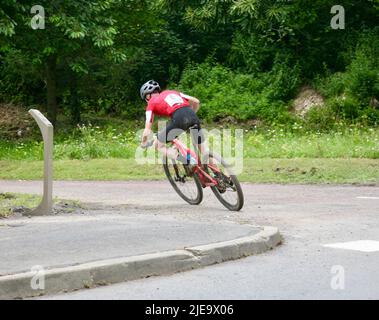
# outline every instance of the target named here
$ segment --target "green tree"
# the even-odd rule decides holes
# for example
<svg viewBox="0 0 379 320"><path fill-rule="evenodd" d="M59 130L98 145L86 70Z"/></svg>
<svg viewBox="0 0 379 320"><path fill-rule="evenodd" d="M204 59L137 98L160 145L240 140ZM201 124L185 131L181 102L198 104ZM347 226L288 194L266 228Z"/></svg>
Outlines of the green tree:
<svg viewBox="0 0 379 320"><path fill-rule="evenodd" d="M61 81L61 74L58 74L58 69L63 68L69 73L68 80L70 90L73 96L72 103L77 104L76 94L77 78L89 73L89 62L94 60L93 57L101 57L110 63L120 63L127 60L131 48L130 43L143 29L138 26L139 22L150 23L151 19L143 20L146 16L145 12L146 2L138 0L54 0L50 1L44 0L39 1L45 12L45 29L32 30L31 25L31 20L33 16L30 11L35 2L30 0L19 3L15 0L4 0L0 8L0 28L1 44L0 49L3 55L15 51L21 52L28 63L33 65L46 83L46 97L48 117L55 124L57 117L57 97L60 89L57 84Z"/></svg>
<svg viewBox="0 0 379 320"><path fill-rule="evenodd" d="M201 30L224 30L228 27L234 39L232 44L230 61L234 67L244 67L249 71L263 71L271 69L275 56L284 57L294 64L298 62L302 65L304 74L310 77L321 70L324 61L328 67L337 70L342 70L346 64L344 53L360 31L364 28L372 28L377 25L378 17L377 0L372 0L368 3L364 0L346 0L340 3L345 8L346 16L346 30L332 30L330 23L332 16L331 9L336 3L332 0L299 0L295 1L263 0L197 0L183 1L159 0L160 7L165 7L169 10L183 12L183 19L194 28Z"/></svg>

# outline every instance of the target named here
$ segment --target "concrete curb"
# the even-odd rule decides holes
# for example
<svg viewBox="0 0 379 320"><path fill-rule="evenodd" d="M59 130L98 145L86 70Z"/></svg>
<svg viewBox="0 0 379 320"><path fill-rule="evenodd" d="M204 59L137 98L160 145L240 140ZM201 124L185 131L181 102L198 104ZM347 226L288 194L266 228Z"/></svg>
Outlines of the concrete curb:
<svg viewBox="0 0 379 320"><path fill-rule="evenodd" d="M32 297L48 294L54 294L122 282L153 276L166 275L198 268L261 253L271 249L280 244L283 240L277 228L271 227L259 227L263 230L257 234L233 240L206 245L186 248L182 250L176 250L122 258L104 260L59 268L47 269L44 273L45 290L33 290L31 285L32 279L36 277L36 273L30 272L4 276L0 277L0 299L12 299Z"/></svg>

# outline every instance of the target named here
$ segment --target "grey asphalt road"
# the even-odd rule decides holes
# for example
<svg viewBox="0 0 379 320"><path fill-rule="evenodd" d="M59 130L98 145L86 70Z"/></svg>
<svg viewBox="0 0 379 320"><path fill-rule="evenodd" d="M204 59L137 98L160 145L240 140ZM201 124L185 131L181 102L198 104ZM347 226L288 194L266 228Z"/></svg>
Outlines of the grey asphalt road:
<svg viewBox="0 0 379 320"><path fill-rule="evenodd" d="M94 211L85 211L80 215L62 215L50 217L43 217L16 219L9 219L0 223L0 276L14 273L30 271L32 267L39 265L48 268L63 266L69 266L94 261L139 255L164 251L182 249L188 247L230 240L258 233L259 230L251 226L237 224L228 222L222 223L202 223L194 221L180 221L168 216L160 217L143 214L128 214L121 210L117 213L110 211L98 210L101 214Z"/></svg>
<svg viewBox="0 0 379 320"><path fill-rule="evenodd" d="M130 214L146 214L171 217L180 220L188 220L202 222L231 221L243 224L272 225L278 227L285 238L285 243L273 251L249 258L166 277L152 278L121 284L50 297L54 299L254 299L310 299L314 298L333 299L379 299L379 248L374 248L379 240L379 187L371 186L298 185L243 184L247 204L241 212L233 213L223 209L211 193L206 192L204 202L196 209L183 203L171 190L170 185L165 182L55 182L56 196L89 201L103 201L109 204L123 204ZM4 182L0 182L0 191L35 192L37 183L33 182ZM330 244L351 242L371 239L372 252L361 251L371 249L366 242L355 250L324 247Z"/></svg>

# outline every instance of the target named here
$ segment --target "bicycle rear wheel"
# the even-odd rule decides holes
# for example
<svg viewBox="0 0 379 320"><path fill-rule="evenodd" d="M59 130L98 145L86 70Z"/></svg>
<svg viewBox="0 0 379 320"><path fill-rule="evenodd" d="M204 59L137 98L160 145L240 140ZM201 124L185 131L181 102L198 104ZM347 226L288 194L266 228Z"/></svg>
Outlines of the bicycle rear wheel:
<svg viewBox="0 0 379 320"><path fill-rule="evenodd" d="M179 196L188 203L192 205L197 205L201 203L203 199L203 192L201 184L197 175L189 172L188 166L187 166L172 159L167 159L163 165L165 173L170 183Z"/></svg>
<svg viewBox="0 0 379 320"><path fill-rule="evenodd" d="M244 204L244 197L243 192L237 177L233 172L230 165L219 155L215 154L212 152L208 152L204 157L204 168L214 179L218 181L218 186L212 186L211 188L213 192L219 201L228 209L232 211L237 211L241 210Z"/></svg>

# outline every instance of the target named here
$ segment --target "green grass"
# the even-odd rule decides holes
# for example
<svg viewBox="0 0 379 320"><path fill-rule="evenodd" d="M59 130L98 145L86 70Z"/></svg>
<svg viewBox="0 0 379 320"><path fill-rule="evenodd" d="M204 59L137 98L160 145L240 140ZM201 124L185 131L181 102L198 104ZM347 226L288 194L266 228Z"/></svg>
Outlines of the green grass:
<svg viewBox="0 0 379 320"><path fill-rule="evenodd" d="M340 131L334 131L326 133L316 132L287 132L282 129L275 128L262 133L248 134L245 139L245 157L264 158L295 158L299 157L310 158L364 158L379 159L379 128L374 128L365 129L357 128L346 128Z"/></svg>
<svg viewBox="0 0 379 320"><path fill-rule="evenodd" d="M27 208L33 208L37 206L41 201L41 197L36 195L25 194L5 193L0 193L0 218L5 218L9 216L12 212L12 208L16 207L23 206Z"/></svg>
<svg viewBox="0 0 379 320"><path fill-rule="evenodd" d="M241 181L259 183L322 183L345 184L379 184L379 160L373 159L335 159L331 158L317 159L300 158L286 159L279 159L261 158L259 159L245 159L243 173L239 175ZM89 161L77 160L59 160L54 163L54 179L59 180L149 180L166 179L161 165L138 165L134 159L94 159ZM42 161L17 161L1 160L0 165L0 179L6 179L37 180L42 178L43 165Z"/></svg>
<svg viewBox="0 0 379 320"><path fill-rule="evenodd" d="M366 128L358 126L343 126L337 130L329 132L317 132L307 131L300 125L293 125L292 127L284 128L279 126L257 130L244 127L244 158L358 158L379 159L379 128ZM65 160L78 159L82 160L115 158L122 159L133 159L139 142L138 135L135 130L130 128L126 129L118 124L116 127L108 126L104 127L84 126L68 133L58 133L55 138L54 149L54 160ZM6 141L2 140L0 144L0 160L42 160L43 145L40 141Z"/></svg>
<svg viewBox="0 0 379 320"><path fill-rule="evenodd" d="M336 124L336 128L329 132L307 131L300 123L286 126L260 127L244 126L244 142L243 151L245 159L244 171L240 176L242 181L269 183L378 183L379 171L379 127L367 128L361 125ZM103 123L84 126L74 129L61 128L55 135L54 150L54 179L59 180L138 180L163 179L164 175L161 166L147 165L138 165L134 160L135 152L139 142L136 123L108 120ZM33 140L0 141L0 179L22 179L29 180L42 179L42 166L43 144L35 139L35 134ZM222 125L213 124L205 127L223 129Z"/></svg>

